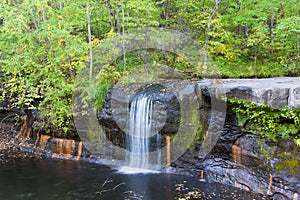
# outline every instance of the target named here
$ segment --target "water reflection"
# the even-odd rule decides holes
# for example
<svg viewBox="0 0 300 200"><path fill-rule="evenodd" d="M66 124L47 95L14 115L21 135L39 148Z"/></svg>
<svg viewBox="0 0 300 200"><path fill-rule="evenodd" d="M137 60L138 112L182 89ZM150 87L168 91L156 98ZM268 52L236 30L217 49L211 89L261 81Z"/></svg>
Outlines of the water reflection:
<svg viewBox="0 0 300 200"><path fill-rule="evenodd" d="M234 199L230 197L238 197L238 199L262 199L259 196L228 187L223 186L219 184L210 184L199 182L198 179L189 177L176 175L159 173L153 174L121 174L107 167L93 164L69 161L53 160L34 160L30 159L26 160L20 160L11 160L5 164L0 164L0 199L28 199L32 200L39 199L56 199L60 200L71 199L141 199L145 200L160 199L177 199L180 197L187 197L192 191L199 190L204 197L215 195L216 199Z"/></svg>

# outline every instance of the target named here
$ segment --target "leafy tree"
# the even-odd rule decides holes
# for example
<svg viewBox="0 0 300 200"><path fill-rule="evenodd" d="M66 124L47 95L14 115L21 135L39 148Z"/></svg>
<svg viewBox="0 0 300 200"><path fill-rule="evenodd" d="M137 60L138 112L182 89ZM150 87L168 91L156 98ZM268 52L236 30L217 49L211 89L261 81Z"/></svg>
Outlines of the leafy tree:
<svg viewBox="0 0 300 200"><path fill-rule="evenodd" d="M18 4L3 4L1 8L4 12L1 12L3 21L0 37L2 42L1 45L1 72L3 75L3 89L2 98L9 100L11 104L11 108L17 108L25 112L28 119L31 123L27 125L27 131L26 136L28 137L30 133L30 128L33 122L31 112L27 112L37 106L37 100L40 104L39 109L42 115L49 120L50 124L54 126L63 133L68 131L71 115L71 100L74 83L74 77L78 68L81 67L86 57L86 44L79 36L71 34L73 30L72 22L68 23L65 19L69 12L69 7L66 5L57 9L55 3L51 6L45 2L39 1L25 1Z"/></svg>

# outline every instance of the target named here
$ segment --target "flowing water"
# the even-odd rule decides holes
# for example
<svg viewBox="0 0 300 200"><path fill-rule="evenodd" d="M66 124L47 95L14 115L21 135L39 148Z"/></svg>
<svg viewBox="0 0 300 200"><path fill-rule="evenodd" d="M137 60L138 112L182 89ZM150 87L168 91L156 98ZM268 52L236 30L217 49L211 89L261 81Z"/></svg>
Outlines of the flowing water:
<svg viewBox="0 0 300 200"><path fill-rule="evenodd" d="M158 133L157 124L156 126L154 118L155 108L154 103L151 94L144 93L136 95L131 102L129 124L129 132L126 137L126 148L128 151L127 159L129 160L128 168L134 168L147 169L160 168L161 163L159 147L161 137ZM150 154L151 142L151 138L156 140L154 149L155 151L155 159L154 162Z"/></svg>

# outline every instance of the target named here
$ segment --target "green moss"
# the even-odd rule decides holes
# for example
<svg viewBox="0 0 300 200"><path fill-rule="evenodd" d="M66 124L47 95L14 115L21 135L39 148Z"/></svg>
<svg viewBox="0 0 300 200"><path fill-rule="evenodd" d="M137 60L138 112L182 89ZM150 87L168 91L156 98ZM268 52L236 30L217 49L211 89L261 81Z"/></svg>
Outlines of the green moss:
<svg viewBox="0 0 300 200"><path fill-rule="evenodd" d="M276 168L277 171L282 170L285 168L285 164L284 163L280 163L276 166L275 170Z"/></svg>
<svg viewBox="0 0 300 200"><path fill-rule="evenodd" d="M286 160L286 163L288 167L292 168L300 166L300 161L298 159L294 158L292 159L290 159Z"/></svg>

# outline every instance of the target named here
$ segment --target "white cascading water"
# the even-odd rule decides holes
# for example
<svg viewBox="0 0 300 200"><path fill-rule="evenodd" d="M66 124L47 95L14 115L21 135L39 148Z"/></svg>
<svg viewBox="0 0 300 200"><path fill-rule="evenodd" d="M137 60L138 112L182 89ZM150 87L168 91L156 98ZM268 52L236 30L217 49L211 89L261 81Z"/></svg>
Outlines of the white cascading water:
<svg viewBox="0 0 300 200"><path fill-rule="evenodd" d="M158 132L155 127L155 123L153 123L153 102L150 95L142 94L133 99L131 103L130 114L129 129L129 133L126 139L126 147L128 151L128 155L129 165L128 167L144 169L152 169L153 163L149 163L151 159L149 154L150 150L150 137L155 135L157 141L161 140L160 139L160 135L156 133ZM157 163L154 164L160 165L160 158L158 155Z"/></svg>

